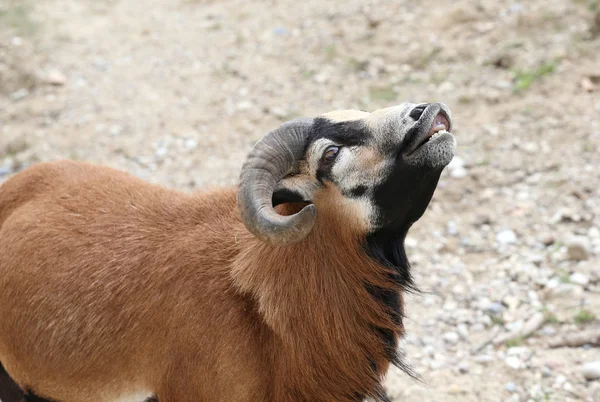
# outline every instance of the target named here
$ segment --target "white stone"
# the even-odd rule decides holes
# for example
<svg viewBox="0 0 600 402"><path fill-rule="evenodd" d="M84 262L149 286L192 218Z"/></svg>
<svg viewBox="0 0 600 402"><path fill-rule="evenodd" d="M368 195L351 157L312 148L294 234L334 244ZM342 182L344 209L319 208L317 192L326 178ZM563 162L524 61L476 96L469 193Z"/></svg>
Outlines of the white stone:
<svg viewBox="0 0 600 402"><path fill-rule="evenodd" d="M467 171L465 167L465 163L464 159L459 156L455 156L452 160L448 165L448 170L450 174L451 177L457 178L461 178L466 176L467 175Z"/></svg>
<svg viewBox="0 0 600 402"><path fill-rule="evenodd" d="M513 244L517 242L517 237L514 231L510 229L505 229L503 230L502 230L496 234L496 239L499 243L504 244Z"/></svg>
<svg viewBox="0 0 600 402"><path fill-rule="evenodd" d="M25 88L22 88L12 93L10 96L12 100L17 101L22 99L28 96L30 92L29 91L29 90Z"/></svg>
<svg viewBox="0 0 600 402"><path fill-rule="evenodd" d="M460 339L458 334L455 332L445 332L443 336L444 341L450 344L456 344L459 340Z"/></svg>
<svg viewBox="0 0 600 402"><path fill-rule="evenodd" d="M460 362L458 366L458 369L460 373L464 374L469 372L469 367L468 363L463 361L464 362Z"/></svg>
<svg viewBox="0 0 600 402"><path fill-rule="evenodd" d="M584 286L588 284L589 283L589 279L584 275L580 273L574 273L570 275L569 279L572 283Z"/></svg>
<svg viewBox="0 0 600 402"><path fill-rule="evenodd" d="M46 83L53 85L60 86L64 85L67 81L67 77L60 71L56 69L52 69L47 72L45 79L44 79Z"/></svg>
<svg viewBox="0 0 600 402"><path fill-rule="evenodd" d="M464 339L467 340L469 336L469 331L466 325L464 324L459 324L456 329L457 329L458 334Z"/></svg>
<svg viewBox="0 0 600 402"><path fill-rule="evenodd" d="M245 111L250 109L254 106L253 105L250 101L244 100L245 101L240 101L237 105L237 109L241 111Z"/></svg>
<svg viewBox="0 0 600 402"><path fill-rule="evenodd" d="M516 356L509 356L505 358L505 361L506 365L513 369L517 370L522 368L523 364L521 360Z"/></svg>
<svg viewBox="0 0 600 402"><path fill-rule="evenodd" d="M473 358L473 360L477 363L485 365L494 361L495 360L493 356L487 355L480 355Z"/></svg>
<svg viewBox="0 0 600 402"><path fill-rule="evenodd" d="M455 86L452 82L446 81L444 81L439 85L438 90L441 93L447 93L451 92L455 90Z"/></svg>
<svg viewBox="0 0 600 402"><path fill-rule="evenodd" d="M600 379L600 361L595 361L586 364L582 366L581 371L585 379L590 380L595 380Z"/></svg>

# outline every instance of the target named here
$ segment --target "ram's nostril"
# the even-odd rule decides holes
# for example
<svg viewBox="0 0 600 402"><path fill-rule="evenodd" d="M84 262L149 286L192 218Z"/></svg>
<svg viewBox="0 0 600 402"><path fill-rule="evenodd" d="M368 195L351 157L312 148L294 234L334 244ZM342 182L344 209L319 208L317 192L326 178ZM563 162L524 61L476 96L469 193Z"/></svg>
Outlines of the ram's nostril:
<svg viewBox="0 0 600 402"><path fill-rule="evenodd" d="M410 112L409 116L416 121L417 120L419 120L425 110L427 106L427 104L423 105L420 105L416 107Z"/></svg>

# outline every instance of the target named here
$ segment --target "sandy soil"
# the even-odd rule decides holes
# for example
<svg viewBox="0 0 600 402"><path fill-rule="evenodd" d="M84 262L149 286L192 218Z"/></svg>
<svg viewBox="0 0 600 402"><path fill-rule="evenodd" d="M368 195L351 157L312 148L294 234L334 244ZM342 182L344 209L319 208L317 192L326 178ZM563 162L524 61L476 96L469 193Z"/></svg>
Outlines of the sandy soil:
<svg viewBox="0 0 600 402"><path fill-rule="evenodd" d="M0 180L34 162L64 158L82 159L124 169L156 183L188 190L235 182L242 161L252 143L281 122L300 115L312 116L337 108L375 109L405 101L443 101L453 109L459 146L456 158L445 173L428 212L409 235L408 247L417 282L424 293L407 298L407 336L402 347L424 382L419 383L392 369L386 384L395 401L600 401L600 381L585 381L580 366L600 359L598 347L550 348L549 343L558 336L599 329L600 305L600 6L597 0L540 0L500 2L489 0L428 1L426 7L414 1L325 1L149 0L142 2L119 0L0 0ZM541 318L543 324L529 336L518 336L520 329ZM503 342L503 335L518 334Z"/></svg>

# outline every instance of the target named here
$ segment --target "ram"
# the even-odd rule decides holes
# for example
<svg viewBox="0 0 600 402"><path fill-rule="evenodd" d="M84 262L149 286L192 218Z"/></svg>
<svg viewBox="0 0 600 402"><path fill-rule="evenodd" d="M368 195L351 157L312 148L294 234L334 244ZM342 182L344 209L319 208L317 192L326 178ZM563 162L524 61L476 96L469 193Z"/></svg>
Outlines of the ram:
<svg viewBox="0 0 600 402"><path fill-rule="evenodd" d="M0 398L5 402L19 398L68 402L133 402L155 397L160 402L268 401L273 402L387 400L381 383L390 363L404 365L396 352L398 339L403 333L403 293L412 283L403 243L409 227L425 212L444 167L452 160L455 146L449 109L443 104L404 104L369 113L360 111L334 111L313 119L295 119L273 130L254 146L242 168L239 187L193 194L180 193L152 185L118 170L70 161L38 164L12 177L0 187L0 361L5 371L0 377Z"/></svg>

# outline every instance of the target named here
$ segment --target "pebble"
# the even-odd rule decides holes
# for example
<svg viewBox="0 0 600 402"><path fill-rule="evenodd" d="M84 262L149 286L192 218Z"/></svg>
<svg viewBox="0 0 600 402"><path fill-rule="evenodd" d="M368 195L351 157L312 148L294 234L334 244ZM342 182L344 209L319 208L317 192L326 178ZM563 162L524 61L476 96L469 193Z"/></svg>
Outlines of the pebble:
<svg viewBox="0 0 600 402"><path fill-rule="evenodd" d="M29 90L25 88L22 88L12 93L10 96L13 101L17 101L22 99L28 96L30 92L29 91Z"/></svg>
<svg viewBox="0 0 600 402"><path fill-rule="evenodd" d="M600 379L600 360L588 363L582 366L581 371L581 372L585 379L590 381Z"/></svg>
<svg viewBox="0 0 600 402"><path fill-rule="evenodd" d="M454 332L447 332L443 334L443 338L446 343L452 344L452 345L457 343L458 342L460 338L458 333Z"/></svg>
<svg viewBox="0 0 600 402"><path fill-rule="evenodd" d="M441 83L438 88L438 91L442 93L447 93L451 92L455 90L455 86L452 82L446 81L445 81Z"/></svg>
<svg viewBox="0 0 600 402"><path fill-rule="evenodd" d="M455 221L449 221L447 224L447 231L449 235L454 236L458 235L459 231L458 227Z"/></svg>
<svg viewBox="0 0 600 402"><path fill-rule="evenodd" d="M511 244L515 244L517 241L517 237L514 231L510 229L506 229L499 231L496 235L496 239L499 243L507 245Z"/></svg>
<svg viewBox="0 0 600 402"><path fill-rule="evenodd" d="M509 356L507 357L506 357L504 361L505 361L506 365L513 369L517 370L523 367L523 364L521 360L516 356Z"/></svg>
<svg viewBox="0 0 600 402"><path fill-rule="evenodd" d="M498 315L503 313L505 309L504 305L502 303L494 302L492 303L491 303L486 307L486 311L495 315Z"/></svg>
<svg viewBox="0 0 600 402"><path fill-rule="evenodd" d="M458 364L458 369L460 373L465 374L469 372L469 367L468 363L463 361Z"/></svg>
<svg viewBox="0 0 600 402"><path fill-rule="evenodd" d="M467 170L465 167L465 160L458 156L455 156L447 167L451 177L456 178L465 178L468 174Z"/></svg>
<svg viewBox="0 0 600 402"><path fill-rule="evenodd" d="M506 383L504 387L505 390L512 393L513 392L515 392L517 388L515 383L511 381L511 382Z"/></svg>
<svg viewBox="0 0 600 402"><path fill-rule="evenodd" d="M460 336L462 338L465 340L467 340L469 336L469 332L467 326L464 324L458 324L456 328L457 332Z"/></svg>
<svg viewBox="0 0 600 402"><path fill-rule="evenodd" d="M580 285L585 286L589 283L589 279L584 275L580 273L572 273L569 278L570 282L576 284Z"/></svg>
<svg viewBox="0 0 600 402"><path fill-rule="evenodd" d="M253 104L249 101L245 100L240 102L237 104L237 109L241 111L243 111L250 110L253 106Z"/></svg>
<svg viewBox="0 0 600 402"><path fill-rule="evenodd" d="M58 86L62 86L66 83L67 79L67 77L60 71L56 69L53 69L49 70L44 78L44 82L48 84Z"/></svg>
<svg viewBox="0 0 600 402"><path fill-rule="evenodd" d="M23 39L20 37L18 36L14 36L16 37L11 38L11 44L16 47L19 47L23 45Z"/></svg>
<svg viewBox="0 0 600 402"><path fill-rule="evenodd" d="M122 132L123 131L123 127L117 124L113 124L115 125L111 125L109 129L109 134L112 136L119 136Z"/></svg>
<svg viewBox="0 0 600 402"><path fill-rule="evenodd" d="M578 236L574 236L569 239L567 245L567 253L568 259L574 261L578 261L587 260L589 256L589 243L585 237Z"/></svg>
<svg viewBox="0 0 600 402"><path fill-rule="evenodd" d="M473 358L473 360L477 363L485 365L494 361L495 360L493 356L487 355L479 355Z"/></svg>

